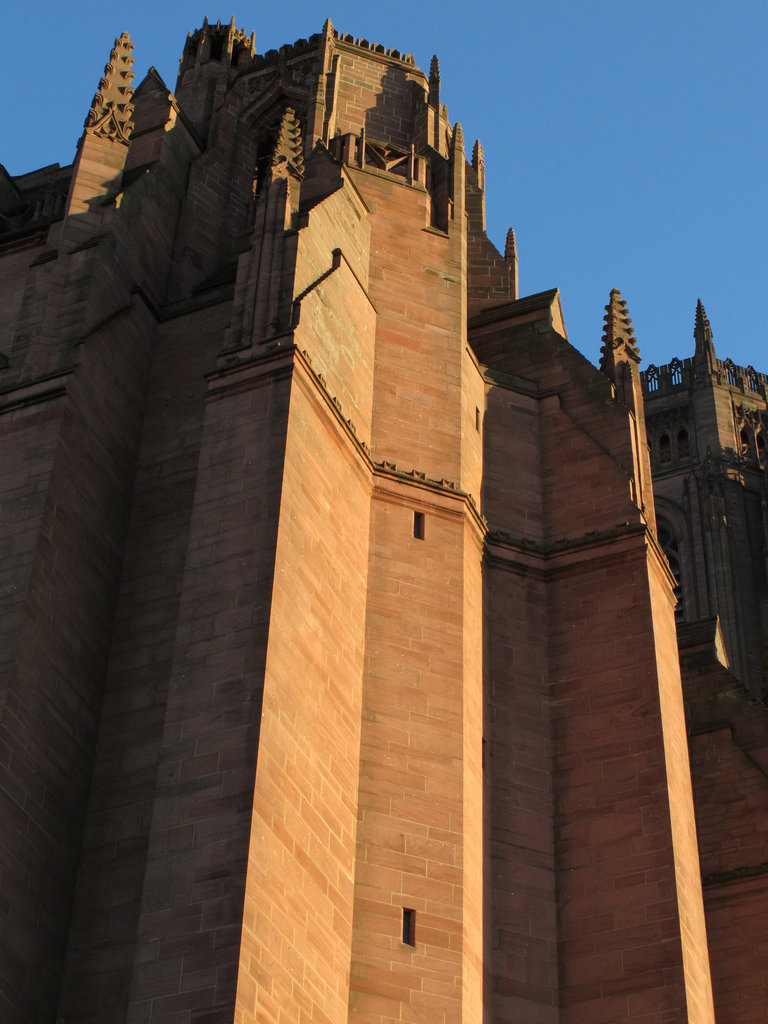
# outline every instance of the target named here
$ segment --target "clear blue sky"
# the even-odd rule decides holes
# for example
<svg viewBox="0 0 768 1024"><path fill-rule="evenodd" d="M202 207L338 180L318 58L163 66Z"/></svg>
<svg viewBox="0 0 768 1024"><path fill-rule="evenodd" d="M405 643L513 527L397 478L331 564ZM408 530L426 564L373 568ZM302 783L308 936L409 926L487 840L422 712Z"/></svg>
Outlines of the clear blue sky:
<svg viewBox="0 0 768 1024"><path fill-rule="evenodd" d="M479 137L485 150L488 233L499 248L510 225L517 231L521 294L559 286L571 341L593 362L599 359L603 310L611 287L620 287L633 319L645 365L691 354L695 302L700 295L711 321L718 356L768 372L768 349L765 338L768 141L768 5L757 0L528 0L470 3L440 0L363 4L346 0L298 0L284 5L228 0L229 7L177 0L123 4L15 3L4 13L0 52L0 160L13 175L51 162L69 163L114 37L126 29L135 43L135 86L153 64L172 89L186 32L202 24L204 14L255 32L258 53L320 30L327 16L336 28L413 54L426 71L433 53L440 58L443 97L453 121L461 119L468 147Z"/></svg>

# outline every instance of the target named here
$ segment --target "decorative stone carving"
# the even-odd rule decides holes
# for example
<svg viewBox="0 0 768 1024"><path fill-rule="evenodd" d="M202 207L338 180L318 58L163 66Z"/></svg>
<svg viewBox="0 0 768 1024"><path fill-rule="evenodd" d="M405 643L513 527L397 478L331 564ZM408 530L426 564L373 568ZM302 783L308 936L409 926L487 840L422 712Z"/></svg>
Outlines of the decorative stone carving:
<svg viewBox="0 0 768 1024"><path fill-rule="evenodd" d="M106 138L128 145L133 127L132 115L134 109L132 103L133 89L130 83L134 76L132 69L133 61L132 53L133 47L128 34L125 32L116 39L107 64L85 121L85 128L87 133Z"/></svg>
<svg viewBox="0 0 768 1024"><path fill-rule="evenodd" d="M287 107L283 115L274 148L271 164L273 177L284 177L284 171L288 171L298 178L302 178L304 173L303 144L300 124L295 112L291 107Z"/></svg>
<svg viewBox="0 0 768 1024"><path fill-rule="evenodd" d="M611 369L619 352L623 351L633 362L640 363L640 350L634 335L634 329L631 325L632 321L628 314L627 304L622 298L619 290L615 288L611 290L609 301L605 308L603 342L600 368L609 375L613 376Z"/></svg>

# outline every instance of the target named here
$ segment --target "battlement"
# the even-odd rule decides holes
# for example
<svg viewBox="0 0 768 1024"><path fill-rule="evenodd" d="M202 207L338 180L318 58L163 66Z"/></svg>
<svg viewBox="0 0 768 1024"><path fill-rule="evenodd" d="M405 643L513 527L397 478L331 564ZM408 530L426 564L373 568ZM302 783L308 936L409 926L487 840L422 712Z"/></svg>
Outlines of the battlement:
<svg viewBox="0 0 768 1024"><path fill-rule="evenodd" d="M373 43L362 37L357 38L350 34L343 34L329 25L331 35L335 42L350 46L403 63L416 68L415 60L413 54L404 54L393 48L388 48L379 43ZM305 51L314 47L318 44L322 37L322 33L316 33L296 41L292 44L284 44L279 50L271 49L267 51L262 55L254 54L253 62L256 66L274 61L280 58L284 59L302 55Z"/></svg>
<svg viewBox="0 0 768 1024"><path fill-rule="evenodd" d="M319 45L324 36L332 38L334 42L365 51L369 54L396 61L417 70L413 54L403 53L399 50L336 30L328 20L322 31L297 40L291 44L285 44L278 49L271 49L262 54L255 53L255 31L249 37L243 29L235 29L234 16L228 26L219 22L212 26L205 17L203 26L188 33L179 69L179 77L195 65L212 61L227 63L239 69L247 66L250 71L278 61L302 56Z"/></svg>
<svg viewBox="0 0 768 1024"><path fill-rule="evenodd" d="M396 60L416 68L415 60L413 55L409 53L403 54L399 50L385 47L381 44L377 43L372 43L362 37L356 38L349 34L341 34L334 30L334 37L337 41L345 44L352 45L358 48Z"/></svg>
<svg viewBox="0 0 768 1024"><path fill-rule="evenodd" d="M641 372L644 396L648 400L690 389L694 386L695 376L693 358L680 359L676 357L668 363L658 366L651 364ZM734 364L729 358L722 360L715 358L713 362L713 373L710 375L714 384L725 387L742 394L757 396L765 400L767 396L768 375L756 371L752 366L744 367Z"/></svg>

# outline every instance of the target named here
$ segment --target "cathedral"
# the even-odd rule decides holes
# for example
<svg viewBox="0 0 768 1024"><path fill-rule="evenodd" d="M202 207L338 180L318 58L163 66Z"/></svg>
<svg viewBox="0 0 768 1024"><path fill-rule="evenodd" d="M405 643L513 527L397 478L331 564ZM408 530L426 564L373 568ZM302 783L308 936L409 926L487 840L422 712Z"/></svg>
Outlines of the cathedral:
<svg viewBox="0 0 768 1024"><path fill-rule="evenodd" d="M693 356L644 369L626 304L616 288L608 296L599 369L570 346L558 290L520 296L514 232L500 254L485 234L485 156L447 115L437 58L425 73L409 54L337 31L328 20L318 33L263 54L233 20L189 33L173 92L153 68L134 90L130 36L117 37L87 115L73 164L0 175L0 551L0 1020L16 1024L763 1024L768 1016L768 724L765 706L768 377L719 358L703 304L696 308Z"/></svg>

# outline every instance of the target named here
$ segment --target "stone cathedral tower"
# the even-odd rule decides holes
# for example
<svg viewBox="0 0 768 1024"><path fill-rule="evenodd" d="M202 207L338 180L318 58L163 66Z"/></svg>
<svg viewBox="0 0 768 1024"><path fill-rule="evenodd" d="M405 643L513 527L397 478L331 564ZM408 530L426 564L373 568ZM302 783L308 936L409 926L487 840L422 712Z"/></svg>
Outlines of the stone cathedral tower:
<svg viewBox="0 0 768 1024"><path fill-rule="evenodd" d="M0 693L0 851L2 935L0 1014L4 1022L417 1024L708 1023L714 1021L674 618L674 578L657 540L636 344L618 291L609 300L601 371L569 346L557 291L518 297L514 235L500 255L484 234L485 159L444 107L437 59L425 75L408 54L338 33L328 21L320 33L260 56L243 30L206 23L187 38L174 94L153 69L133 92L130 39L117 38L72 164L0 179L5 322L0 337L0 499L2 506Z"/></svg>
<svg viewBox="0 0 768 1024"><path fill-rule="evenodd" d="M768 712L764 704L767 605L766 562L768 547L767 376L716 356L712 329L700 299L695 312L694 356L647 368L642 375L648 436L651 447L658 534L676 578L678 638L689 727L689 740L716 1010L719 1024L765 1020L768 1004L762 973L768 950L768 837L764 828L768 806Z"/></svg>

